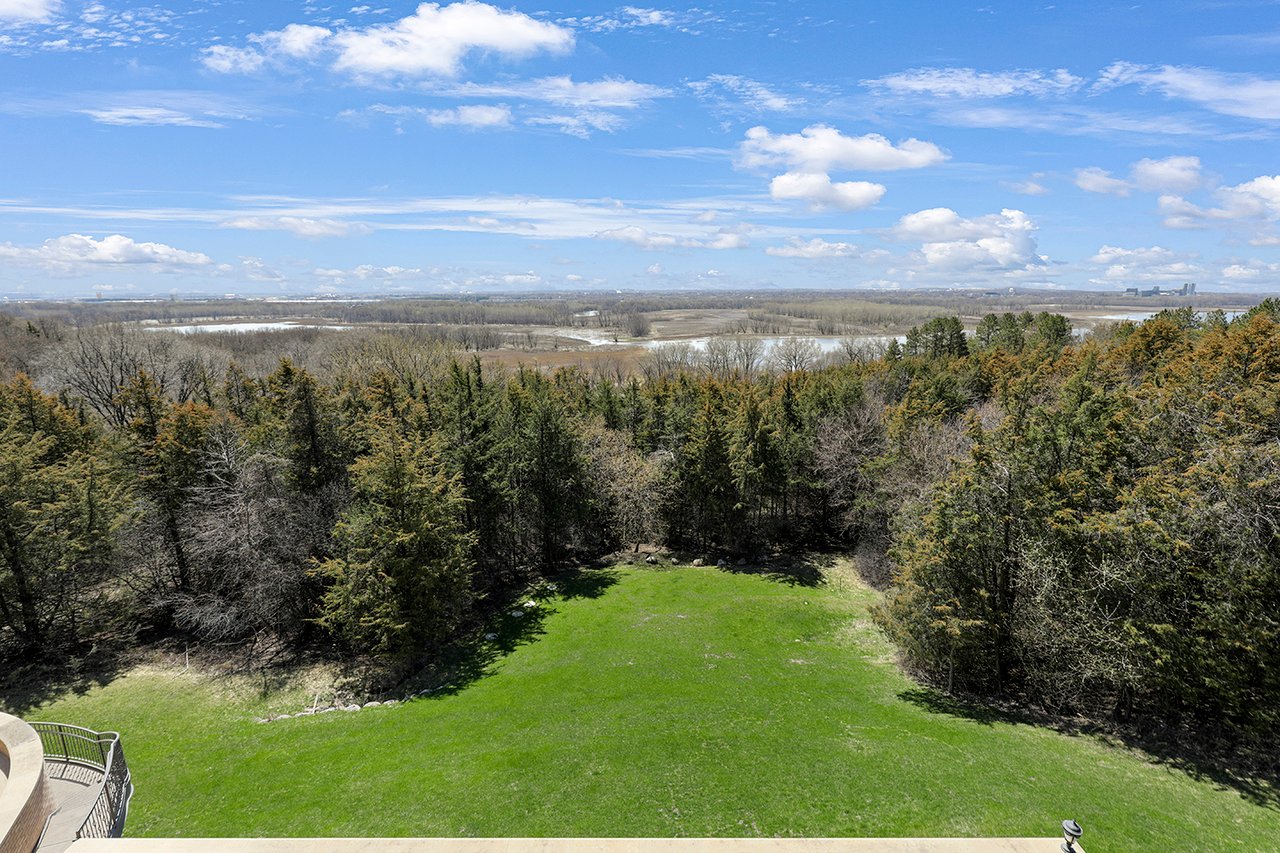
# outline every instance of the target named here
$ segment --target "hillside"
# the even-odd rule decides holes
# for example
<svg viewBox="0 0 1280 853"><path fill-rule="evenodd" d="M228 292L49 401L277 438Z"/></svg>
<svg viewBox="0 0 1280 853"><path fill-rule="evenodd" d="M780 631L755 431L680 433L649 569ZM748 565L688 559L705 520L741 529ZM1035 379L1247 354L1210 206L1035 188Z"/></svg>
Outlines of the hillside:
<svg viewBox="0 0 1280 853"><path fill-rule="evenodd" d="M81 695L69 695L24 715L122 731L137 787L128 834L162 836L326 835L627 836L804 835L808 836L1049 835L1063 817L1075 817L1088 829L1088 849L1266 849L1280 834L1274 791L1223 787L1089 736L1074 736L966 711L901 676L866 611L877 596L836 565L821 584L695 568L643 569L619 567L585 575L521 618L507 616L491 654L478 656L476 676L434 696L391 707L255 724L254 717L293 711L312 700L301 686L267 692L186 670L140 669Z"/></svg>

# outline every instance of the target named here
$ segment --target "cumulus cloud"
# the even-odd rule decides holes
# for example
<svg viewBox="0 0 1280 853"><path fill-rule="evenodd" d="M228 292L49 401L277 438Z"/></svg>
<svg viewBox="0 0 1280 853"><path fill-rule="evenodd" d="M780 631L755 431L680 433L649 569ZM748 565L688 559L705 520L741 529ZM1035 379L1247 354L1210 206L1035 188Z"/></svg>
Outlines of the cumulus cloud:
<svg viewBox="0 0 1280 853"><path fill-rule="evenodd" d="M1139 189L1154 191L1186 191L1198 187L1203 181L1200 158L1194 156L1172 156L1159 160L1145 158L1134 164L1131 171L1130 180Z"/></svg>
<svg viewBox="0 0 1280 853"><path fill-rule="evenodd" d="M433 2L420 4L413 14L391 23L333 30L309 25L292 24L280 30L250 35L249 46L214 45L203 50L202 61L208 69L223 73L253 73L272 63L288 60L314 60L324 54L332 57L332 68L358 77L425 76L451 77L458 73L464 59L472 53L485 52L508 58L523 58L539 53L564 53L574 45L573 32L556 24L540 21L525 14L477 2L460 2L442 6Z"/></svg>
<svg viewBox="0 0 1280 853"><path fill-rule="evenodd" d="M97 239L82 234L71 234L47 240L38 247L23 247L8 243L0 244L0 259L53 266L57 268L71 268L96 265L151 265L162 268L177 268L209 265L213 262L206 254L181 250L165 244L150 242L137 242L127 236L116 234Z"/></svg>
<svg viewBox="0 0 1280 853"><path fill-rule="evenodd" d="M799 238L792 238L785 246L770 246L765 249L766 254L778 257L811 259L851 257L857 254L857 249L855 245L843 242L828 242L818 238L814 238L808 241L804 241Z"/></svg>
<svg viewBox="0 0 1280 853"><path fill-rule="evenodd" d="M563 53L573 46L574 40L571 32L559 26L537 20L514 10L504 10L483 3L465 2L442 7L433 3L421 4L414 14L391 24L338 32L332 39L339 52L334 68L362 75L434 75L451 76L457 73L462 59L472 51L487 51L511 58L527 57L540 52Z"/></svg>
<svg viewBox="0 0 1280 853"><path fill-rule="evenodd" d="M829 173L834 169L880 171L918 168L946 161L947 155L931 143L910 139L896 145L877 133L851 138L827 125L810 125L797 134L774 134L762 126L752 127L739 147L738 164L742 168L783 167L788 170L770 180L770 194L777 200L803 200L816 209L858 210L878 203L885 193L884 185L863 181L833 182Z"/></svg>
<svg viewBox="0 0 1280 853"><path fill-rule="evenodd" d="M749 129L739 151L741 165L750 168L783 165L791 170L818 173L838 169L883 171L920 168L943 163L949 156L932 143L912 138L895 145L882 135L873 133L852 138L827 125L816 124L807 127L797 134L773 134L765 127L759 126Z"/></svg>
<svg viewBox="0 0 1280 853"><path fill-rule="evenodd" d="M833 182L826 173L790 172L772 178L770 185L771 197L780 200L799 200L807 202L816 209L860 210L877 204L886 192L886 188L880 184L861 181Z"/></svg>
<svg viewBox="0 0 1280 853"><path fill-rule="evenodd" d="M1175 194L1162 195L1158 202L1165 226L1175 228L1200 228L1216 223L1240 223L1256 229L1251 241L1259 245L1280 245L1280 236L1268 228L1280 220L1280 175L1264 176L1233 186L1218 188L1213 195L1217 206L1203 207Z"/></svg>
<svg viewBox="0 0 1280 853"><path fill-rule="evenodd" d="M1126 196L1134 189L1156 192L1185 191L1201 186L1204 182L1200 158L1193 156L1171 156L1161 159L1145 158L1133 164L1127 180L1112 176L1110 172L1098 167L1079 168L1075 174L1075 184L1088 192Z"/></svg>
<svg viewBox="0 0 1280 853"><path fill-rule="evenodd" d="M1129 248L1104 245L1089 259L1091 263L1104 267L1100 277L1093 279L1094 283L1119 284L1131 282L1180 282L1190 280L1202 275L1205 269L1193 260L1194 256L1180 254L1160 246Z"/></svg>
<svg viewBox="0 0 1280 853"><path fill-rule="evenodd" d="M1247 73L1231 73L1205 68L1164 65L1157 67L1118 61L1105 69L1093 87L1096 92L1126 85L1137 85L1145 89L1158 91L1167 97L1189 101L1214 112L1239 117L1267 120L1280 119L1280 80Z"/></svg>
<svg viewBox="0 0 1280 853"><path fill-rule="evenodd" d="M949 208L934 208L906 215L890 230L889 235L901 241L920 242L919 256L927 267L936 271L959 272L965 270L1009 271L1028 270L1043 267L1046 261L1036 252L1035 224L1023 211L1011 209L980 217L966 218Z"/></svg>
<svg viewBox="0 0 1280 853"><path fill-rule="evenodd" d="M0 0L0 20L18 22L43 22L52 19L61 6L59 0Z"/></svg>
<svg viewBox="0 0 1280 853"><path fill-rule="evenodd" d="M926 95L936 97L964 99L991 99L1018 95L1045 96L1061 96L1073 93L1083 86L1084 80L1063 69L1049 71L1031 70L1017 70L994 72L984 72L969 68L918 68L879 78L862 81L863 85L877 91L899 95Z"/></svg>
<svg viewBox="0 0 1280 853"><path fill-rule="evenodd" d="M1125 196L1129 194L1131 187L1125 180L1113 177L1111 173L1098 167L1089 167L1076 170L1074 182L1077 187L1091 193L1106 194Z"/></svg>
<svg viewBox="0 0 1280 853"><path fill-rule="evenodd" d="M1233 284L1271 284L1280 283L1280 263L1270 263L1256 259L1250 259L1245 261L1229 264L1222 269L1221 275L1223 279Z"/></svg>

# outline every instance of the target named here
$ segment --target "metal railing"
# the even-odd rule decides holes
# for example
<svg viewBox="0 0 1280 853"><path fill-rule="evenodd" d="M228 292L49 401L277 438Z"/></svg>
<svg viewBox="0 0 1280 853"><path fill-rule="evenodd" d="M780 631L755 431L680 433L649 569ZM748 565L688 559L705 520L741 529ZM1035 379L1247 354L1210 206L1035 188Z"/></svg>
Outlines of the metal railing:
<svg viewBox="0 0 1280 853"><path fill-rule="evenodd" d="M115 732L98 732L75 726L57 723L31 722L30 726L37 732L42 742L46 760L62 761L101 772L102 778L92 806L76 833L76 838L119 837L122 833L133 788L131 777L122 749L119 734Z"/></svg>

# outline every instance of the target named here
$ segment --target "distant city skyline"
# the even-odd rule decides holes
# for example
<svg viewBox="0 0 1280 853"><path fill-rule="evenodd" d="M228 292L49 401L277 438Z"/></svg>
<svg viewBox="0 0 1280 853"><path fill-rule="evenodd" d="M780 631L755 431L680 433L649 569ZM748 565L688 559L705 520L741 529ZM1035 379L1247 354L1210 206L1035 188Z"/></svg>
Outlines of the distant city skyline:
<svg viewBox="0 0 1280 853"><path fill-rule="evenodd" d="M682 5L411 3L321 5L229 0L168 6L69 0L0 0L0 140L5 166L0 198L0 297L319 295L664 289L1010 287L1171 289L1193 281L1199 293L1280 290L1280 2L1175 0L1158 4L1079 3L717 2Z"/></svg>

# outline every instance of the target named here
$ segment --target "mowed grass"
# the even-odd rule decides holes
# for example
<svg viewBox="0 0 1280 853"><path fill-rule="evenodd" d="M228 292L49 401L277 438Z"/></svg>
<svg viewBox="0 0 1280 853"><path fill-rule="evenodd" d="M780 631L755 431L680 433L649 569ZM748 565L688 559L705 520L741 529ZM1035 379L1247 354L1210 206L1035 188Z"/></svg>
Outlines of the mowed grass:
<svg viewBox="0 0 1280 853"><path fill-rule="evenodd" d="M450 694L397 706L256 724L265 709L296 711L310 700L299 691L263 697L190 672L143 670L28 712L26 716L121 731L137 789L126 832L153 836L1051 836L1066 816L1083 823L1088 850L1280 850L1280 811L1091 737L1074 737L1025 724L982 721L944 711L893 665L890 648L866 618L874 594L842 575L817 588L704 568L607 570L599 595L550 601L537 628L484 675Z"/></svg>

